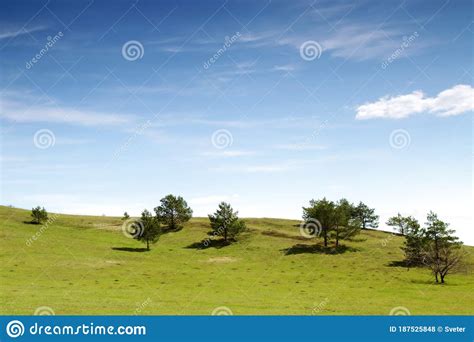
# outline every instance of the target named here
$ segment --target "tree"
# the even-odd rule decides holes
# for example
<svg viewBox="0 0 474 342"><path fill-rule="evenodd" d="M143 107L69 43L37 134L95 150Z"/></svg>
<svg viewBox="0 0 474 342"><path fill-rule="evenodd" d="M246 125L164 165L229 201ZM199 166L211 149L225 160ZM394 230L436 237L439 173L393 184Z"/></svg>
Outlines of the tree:
<svg viewBox="0 0 474 342"><path fill-rule="evenodd" d="M329 233L331 229L335 226L336 220L336 215L335 210L336 206L334 202L328 201L325 197L321 200L310 200L310 207L303 207L303 219L306 221L312 220L316 220L320 223L321 227L321 232L319 233L323 236L324 242L324 247L327 247L328 243Z"/></svg>
<svg viewBox="0 0 474 342"><path fill-rule="evenodd" d="M180 196L175 196L170 194L160 200L161 205L153 209L154 210L159 221L165 224L168 230L177 230L182 228L182 224L188 221L192 216L193 211L187 204L187 202Z"/></svg>
<svg viewBox="0 0 474 342"><path fill-rule="evenodd" d="M123 220L128 220L130 217L128 213L126 212L124 212L122 219Z"/></svg>
<svg viewBox="0 0 474 342"><path fill-rule="evenodd" d="M162 232L161 229L160 224L156 217L153 217L151 213L147 210L144 210L141 215L141 219L134 223L137 225L134 234L132 234L133 238L147 244L147 250L150 250L150 244L153 244L157 242Z"/></svg>
<svg viewBox="0 0 474 342"><path fill-rule="evenodd" d="M418 266L422 264L422 253L426 238L423 229L421 229L419 222L411 216L402 216L399 212L396 216L390 217L386 223L387 225L392 227L401 234L405 236L405 240L403 250L405 254L405 263L408 267L413 266Z"/></svg>
<svg viewBox="0 0 474 342"><path fill-rule="evenodd" d="M435 277L436 283L440 282L444 283L445 276L452 270L458 266L462 260L463 254L461 247L462 244L457 237L453 235L455 231L448 228L449 224L440 220L434 212L430 211L427 216L427 220L425 228L425 234L427 241L423 251L423 261L431 270Z"/></svg>
<svg viewBox="0 0 474 342"><path fill-rule="evenodd" d="M48 219L48 214L44 207L42 209L40 206L36 206L38 207L32 208L31 213L32 218L33 218L32 222L36 224L40 224L44 222Z"/></svg>
<svg viewBox="0 0 474 342"><path fill-rule="evenodd" d="M403 250L405 254L405 262L408 267L413 266L419 266L423 264L423 250L427 240L424 231L417 220L410 216L404 218L404 231L405 239Z"/></svg>
<svg viewBox="0 0 474 342"><path fill-rule="evenodd" d="M407 217L403 217L399 212L397 215L398 216L394 216L388 219L386 223L387 225L392 227L402 235L406 235L407 231L406 222L407 224Z"/></svg>
<svg viewBox="0 0 474 342"><path fill-rule="evenodd" d="M238 235L246 229L245 223L238 218L238 212L233 210L230 204L223 202L221 202L218 207L217 211L212 215L208 215L212 229L216 235L224 236L224 242L228 242L230 239L234 240L237 235Z"/></svg>
<svg viewBox="0 0 474 342"><path fill-rule="evenodd" d="M332 230L336 241L335 245L338 247L339 245L339 240L348 239L353 236L359 233L361 225L361 223L358 219L353 217L354 207L348 200L343 198L338 201L335 206L335 224Z"/></svg>
<svg viewBox="0 0 474 342"><path fill-rule="evenodd" d="M361 223L362 225L362 229L373 228L377 228L378 226L378 222L379 216L375 214L375 209L370 208L365 204L363 202L359 202L359 203L354 209L353 213L353 217L358 219Z"/></svg>

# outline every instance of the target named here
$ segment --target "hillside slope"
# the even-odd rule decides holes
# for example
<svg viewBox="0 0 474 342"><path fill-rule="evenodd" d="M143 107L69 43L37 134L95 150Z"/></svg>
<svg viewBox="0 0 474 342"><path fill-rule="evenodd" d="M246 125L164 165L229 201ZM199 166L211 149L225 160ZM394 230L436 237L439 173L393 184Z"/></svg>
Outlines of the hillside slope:
<svg viewBox="0 0 474 342"><path fill-rule="evenodd" d="M323 314L388 314L394 307L404 307L414 315L429 314L474 314L474 277L472 270L474 247L467 247L470 259L464 272L447 276L445 285L435 285L429 271L424 269L407 269L396 265L403 257L400 247L403 241L401 237L378 231L364 231L352 241L343 243L349 248L343 253L333 255L321 254L310 247L316 242L299 236L298 221L274 219L246 219L249 230L235 245L202 249L202 240L208 237L209 226L206 218L194 218L180 231L163 235L150 252L143 251L143 244L122 235L120 218L60 215L46 228L26 223L30 220L29 211L0 206L0 314L33 314L38 307L48 306L57 314L210 314L215 308L224 307L236 314ZM36 233L37 239L26 243Z"/></svg>

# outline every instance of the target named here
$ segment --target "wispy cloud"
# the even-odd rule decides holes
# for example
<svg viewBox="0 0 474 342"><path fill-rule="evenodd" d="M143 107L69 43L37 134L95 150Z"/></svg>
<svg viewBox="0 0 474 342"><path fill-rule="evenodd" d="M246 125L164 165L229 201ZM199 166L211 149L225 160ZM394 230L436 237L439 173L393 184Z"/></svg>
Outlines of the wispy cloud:
<svg viewBox="0 0 474 342"><path fill-rule="evenodd" d="M294 151L299 150L305 151L312 150L324 150L328 148L326 146L310 144L306 143L296 143L294 144L284 144L276 145L275 148L286 150L290 150Z"/></svg>
<svg viewBox="0 0 474 342"><path fill-rule="evenodd" d="M211 171L224 172L247 173L270 173L283 172L288 171L294 168L293 166L285 164L260 164L256 165L249 165L227 166L216 167L210 169Z"/></svg>
<svg viewBox="0 0 474 342"><path fill-rule="evenodd" d="M311 12L316 14L326 20L331 18L339 19L347 15L356 7L357 7L357 3L344 3L332 5L330 4L323 4L323 5L319 2L314 4L313 9Z"/></svg>
<svg viewBox="0 0 474 342"><path fill-rule="evenodd" d="M469 85L457 85L449 89L444 90L434 97L426 97L422 91L415 91L409 94L392 97L385 96L374 102L365 104L357 107L356 119L363 120L363 119L384 118L398 119L405 118L414 114L426 112L436 114L440 116L452 116L457 115L474 110L474 89Z"/></svg>
<svg viewBox="0 0 474 342"><path fill-rule="evenodd" d="M94 142L94 140L90 139L80 139L72 138L56 137L56 142L54 142L58 145L80 145L89 144Z"/></svg>
<svg viewBox="0 0 474 342"><path fill-rule="evenodd" d="M237 118L221 119L212 117L208 117L197 114L188 115L184 113L177 113L171 114L162 115L154 126L158 127L194 125L210 126L220 128L252 128L261 127L284 128L300 128L317 125L320 122L315 120L317 119L300 116L274 117L276 118L260 119L245 118L243 119Z"/></svg>
<svg viewBox="0 0 474 342"><path fill-rule="evenodd" d="M297 69L296 65L292 64L287 64L283 65L276 65L273 67L273 71L279 71L288 72L293 71Z"/></svg>
<svg viewBox="0 0 474 342"><path fill-rule="evenodd" d="M27 28L23 28L16 30L4 30L0 31L0 40L10 38L14 38L18 36L29 34L46 29L46 27L44 26L35 26L37 27Z"/></svg>
<svg viewBox="0 0 474 342"><path fill-rule="evenodd" d="M328 34L321 34L321 30L310 33L306 32L298 34L287 35L274 40L270 40L268 43L275 43L281 46L290 46L299 50L302 44L307 41L312 40L317 41L322 47L322 53L334 57L349 59L359 61L384 58L394 52L403 42L403 36L414 32L397 28L383 28L365 24L355 23L350 23L340 27ZM427 46L426 41L423 45L420 43L410 45L410 48L404 51L404 55Z"/></svg>
<svg viewBox="0 0 474 342"><path fill-rule="evenodd" d="M259 47L275 43L275 38L280 34L279 30L270 30L262 32L249 32L241 35L238 41L240 43L246 44L246 46Z"/></svg>
<svg viewBox="0 0 474 342"><path fill-rule="evenodd" d="M222 150L224 151L219 151L205 152L201 154L202 156L215 157L219 158L220 157L228 158L230 157L234 157L251 156L256 154L256 152L254 151L240 150Z"/></svg>
<svg viewBox="0 0 474 342"><path fill-rule="evenodd" d="M321 41L323 49L330 52L332 56L344 58L350 58L360 60L383 57L395 49L401 42L395 37L401 37L401 32L394 30L384 30L363 25L350 25L337 30L333 35L328 38Z"/></svg>
<svg viewBox="0 0 474 342"><path fill-rule="evenodd" d="M44 122L59 123L74 124L86 126L111 125L123 125L132 122L134 118L129 115L83 110L73 108L43 105L38 105L28 106L19 102L8 100L4 100L0 112L0 117L13 122L26 123Z"/></svg>

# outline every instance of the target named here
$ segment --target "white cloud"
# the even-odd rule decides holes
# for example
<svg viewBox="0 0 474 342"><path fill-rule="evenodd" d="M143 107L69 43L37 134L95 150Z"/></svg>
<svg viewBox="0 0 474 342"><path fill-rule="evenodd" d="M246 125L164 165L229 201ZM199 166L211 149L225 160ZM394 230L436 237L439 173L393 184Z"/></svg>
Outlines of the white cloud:
<svg viewBox="0 0 474 342"><path fill-rule="evenodd" d="M23 35L28 34L30 34L34 32L46 29L46 27L42 26L39 26L31 28L28 29L24 28L17 30L7 30L0 32L0 39L12 38Z"/></svg>
<svg viewBox="0 0 474 342"><path fill-rule="evenodd" d="M253 151L237 150L225 150L223 151L218 151L206 152L202 153L203 156L216 157L237 157L254 155L257 154Z"/></svg>
<svg viewBox="0 0 474 342"><path fill-rule="evenodd" d="M65 145L80 145L89 144L94 142L94 140L88 139L83 139L69 138L57 137L56 140L56 144Z"/></svg>
<svg viewBox="0 0 474 342"><path fill-rule="evenodd" d="M266 173L285 172L295 168L291 165L273 164L263 164L261 165L248 165L234 166L230 167L224 166L212 168L210 169L211 171L224 172L248 173Z"/></svg>
<svg viewBox="0 0 474 342"><path fill-rule="evenodd" d="M41 105L34 105L29 107L19 102L4 100L0 112L0 117L11 121L23 123L46 122L76 124L87 126L110 125L121 125L129 123L134 120L131 116L112 113L107 113L83 110L75 109L64 107L57 107Z"/></svg>
<svg viewBox="0 0 474 342"><path fill-rule="evenodd" d="M327 6L322 5L319 3L314 3L312 14L313 13L317 14L318 17L322 17L325 20L335 17L334 19L339 19L340 21L341 16L345 17L347 15L358 5L356 4L339 4Z"/></svg>
<svg viewBox="0 0 474 342"><path fill-rule="evenodd" d="M250 166L244 167L243 171L249 173L266 173L281 172L289 170L289 166L273 165L258 165L254 166Z"/></svg>
<svg viewBox="0 0 474 342"><path fill-rule="evenodd" d="M389 53L395 50L404 41L398 38L401 34L397 31L389 30L375 29L372 27L357 25L350 25L337 30L332 36L320 42L324 50L329 51L334 57L349 58L360 60L365 60L373 58L385 57Z"/></svg>
<svg viewBox="0 0 474 342"><path fill-rule="evenodd" d="M318 42L322 48L322 55L326 54L335 57L360 61L385 58L399 49L404 42L404 35L409 35L415 33L405 30L375 27L367 24L352 23L339 28L331 33L322 35L319 31L313 32L310 36L306 33L298 35L292 35L276 38L275 41L278 45L286 45L291 46L299 50L302 44L307 41L313 40ZM407 47L399 57L404 57L426 47L427 43L422 43L416 40L416 44L412 43Z"/></svg>
<svg viewBox="0 0 474 342"><path fill-rule="evenodd" d="M285 65L275 65L272 70L275 71L279 71L288 72L296 70L296 66L292 64L287 64Z"/></svg>
<svg viewBox="0 0 474 342"><path fill-rule="evenodd" d="M474 110L474 89L469 85L458 85L450 89L445 90L439 93L437 97L431 99L427 99L431 107L430 111L437 113L441 116L449 116L462 114L462 113Z"/></svg>
<svg viewBox="0 0 474 342"><path fill-rule="evenodd" d="M474 110L474 89L469 85L457 85L441 92L436 97L426 97L424 93L420 91L415 91L409 94L392 97L385 96L374 102L365 104L357 107L357 112L356 119L388 118L397 119L405 118L412 115L424 112L434 113L440 116L452 116L457 115Z"/></svg>
<svg viewBox="0 0 474 342"><path fill-rule="evenodd" d="M245 34L241 34L241 35L238 40L239 43L246 43L256 47L267 45L270 45L274 43L274 38L279 34L279 30L269 30L271 31L259 32L250 32Z"/></svg>
<svg viewBox="0 0 474 342"><path fill-rule="evenodd" d="M323 150L327 149L327 147L322 145L309 144L304 142L302 143L288 144L284 144L276 145L275 148L286 150L291 150L293 151L298 150L302 150L306 151L311 150Z"/></svg>

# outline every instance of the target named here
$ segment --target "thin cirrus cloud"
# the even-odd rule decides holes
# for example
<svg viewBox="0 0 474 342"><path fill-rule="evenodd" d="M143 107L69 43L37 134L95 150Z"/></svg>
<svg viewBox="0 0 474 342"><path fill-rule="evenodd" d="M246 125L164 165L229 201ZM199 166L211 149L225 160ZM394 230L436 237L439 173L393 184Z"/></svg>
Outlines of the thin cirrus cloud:
<svg viewBox="0 0 474 342"><path fill-rule="evenodd" d="M424 112L435 114L439 116L453 116L474 110L474 89L469 85L460 84L440 92L436 97L426 97L422 91L415 91L409 94L391 97L385 96L374 102L361 105L357 107L356 119L361 120L379 118L400 119Z"/></svg>
<svg viewBox="0 0 474 342"><path fill-rule="evenodd" d="M219 158L220 157L227 158L238 157L251 156L256 154L256 152L255 151L237 150L225 150L223 151L222 151L205 152L201 154L202 156Z"/></svg>
<svg viewBox="0 0 474 342"><path fill-rule="evenodd" d="M361 61L376 58L384 57L400 47L403 41L401 32L395 30L375 28L363 25L355 24L343 27L327 38L322 40L321 43L323 50L329 51L332 56L348 59L353 59ZM348 41L347 37L351 37ZM410 48L414 49L414 45Z"/></svg>
<svg viewBox="0 0 474 342"><path fill-rule="evenodd" d="M224 166L214 167L209 169L210 171L219 172L246 173L250 174L257 173L274 173L285 172L290 171L296 168L294 164L283 164L280 163L276 164L268 164L248 165L228 166Z"/></svg>
<svg viewBox="0 0 474 342"><path fill-rule="evenodd" d="M274 71L278 71L289 72L294 71L298 68L293 64L286 64L284 65L275 65L272 70Z"/></svg>
<svg viewBox="0 0 474 342"><path fill-rule="evenodd" d="M0 117L10 121L22 123L48 122L53 123L60 123L73 124L85 126L112 125L122 125L127 124L133 121L133 117L128 115L82 110L62 107L44 106L33 106L29 107L17 102L4 100L0 113Z"/></svg>
<svg viewBox="0 0 474 342"><path fill-rule="evenodd" d="M349 60L361 61L384 58L396 51L404 41L402 36L415 33L411 31L388 28L380 28L358 23L352 23L341 27L329 35L323 35L315 33L310 36L306 35L292 35L273 39L268 41L268 44L274 44L282 46L290 46L299 50L304 42L311 41L316 41L321 45L322 53L332 57L341 58ZM427 42L423 44L413 41L408 48L403 51L402 57L419 51L427 46ZM349 41L346 37L350 37Z"/></svg>
<svg viewBox="0 0 474 342"><path fill-rule="evenodd" d="M306 142L301 142L303 143L288 144L284 144L276 145L275 148L286 150L297 151L322 150L328 149L326 148L328 147L321 145L310 144Z"/></svg>
<svg viewBox="0 0 474 342"><path fill-rule="evenodd" d="M23 28L16 30L5 30L1 32L0 33L0 40L4 39L13 38L19 36L33 33L39 31L44 30L47 28L44 26L38 26L27 29L28 28Z"/></svg>

